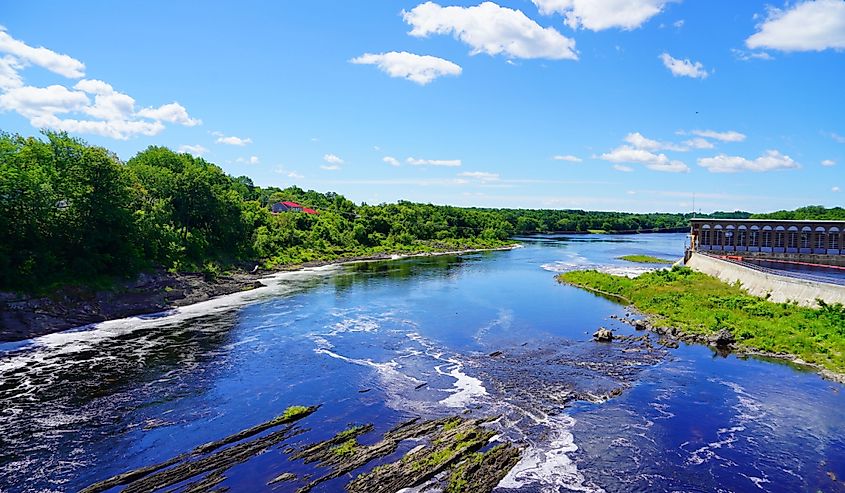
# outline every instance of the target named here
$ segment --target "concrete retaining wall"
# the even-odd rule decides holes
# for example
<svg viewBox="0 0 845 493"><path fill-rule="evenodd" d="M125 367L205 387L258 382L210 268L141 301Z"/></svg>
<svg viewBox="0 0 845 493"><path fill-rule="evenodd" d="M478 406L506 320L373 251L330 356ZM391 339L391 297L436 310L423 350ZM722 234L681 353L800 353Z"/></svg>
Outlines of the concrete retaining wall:
<svg viewBox="0 0 845 493"><path fill-rule="evenodd" d="M763 297L770 293L769 301L778 302L789 302L796 301L803 306L817 307L816 299L821 299L830 304L837 303L845 304L845 286L808 281L790 277L774 275L748 268L729 262L693 252L685 265L695 270L716 277L725 282L730 283L740 281L743 288L753 295Z"/></svg>

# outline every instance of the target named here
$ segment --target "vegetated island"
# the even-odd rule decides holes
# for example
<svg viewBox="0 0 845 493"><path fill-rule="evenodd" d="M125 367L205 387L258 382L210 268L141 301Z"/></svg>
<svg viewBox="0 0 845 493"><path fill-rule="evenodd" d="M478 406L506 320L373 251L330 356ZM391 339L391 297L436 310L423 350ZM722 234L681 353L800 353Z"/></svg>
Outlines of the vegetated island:
<svg viewBox="0 0 845 493"><path fill-rule="evenodd" d="M672 264L673 261L652 256L646 255L633 254L631 255L626 255L618 257L618 259L636 263L661 264Z"/></svg>
<svg viewBox="0 0 845 493"><path fill-rule="evenodd" d="M829 305L820 300L818 310L787 303L775 303L748 294L737 284L732 285L685 267L676 266L671 269L649 272L632 279L593 271L570 271L557 276L559 282L582 288L626 303L649 317L649 323L636 328L648 328L668 338L694 343L703 343L742 355L754 355L782 359L819 370L825 377L845 383L845 307L839 304Z"/></svg>

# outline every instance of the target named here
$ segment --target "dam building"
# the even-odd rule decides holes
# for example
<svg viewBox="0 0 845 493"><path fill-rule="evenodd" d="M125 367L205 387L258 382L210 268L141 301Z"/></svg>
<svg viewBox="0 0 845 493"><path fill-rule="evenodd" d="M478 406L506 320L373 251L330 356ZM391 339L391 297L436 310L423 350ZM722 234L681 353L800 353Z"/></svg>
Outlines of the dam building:
<svg viewBox="0 0 845 493"><path fill-rule="evenodd" d="M739 283L748 293L777 303L786 302L814 308L819 307L819 300L829 304L845 304L845 221L764 220L748 219L702 219L691 219L691 234L684 260L686 266L732 284Z"/></svg>
<svg viewBox="0 0 845 493"><path fill-rule="evenodd" d="M845 266L845 221L745 219L702 219L690 219L691 231L689 251L721 256L741 257L752 259L780 261L837 266Z"/></svg>

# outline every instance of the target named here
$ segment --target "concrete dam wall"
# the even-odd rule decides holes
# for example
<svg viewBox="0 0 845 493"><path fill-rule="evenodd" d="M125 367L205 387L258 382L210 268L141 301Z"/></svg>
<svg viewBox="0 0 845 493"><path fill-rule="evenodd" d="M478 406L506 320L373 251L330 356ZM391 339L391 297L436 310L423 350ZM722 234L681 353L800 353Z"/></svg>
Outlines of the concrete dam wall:
<svg viewBox="0 0 845 493"><path fill-rule="evenodd" d="M845 286L823 283L776 275L748 268L729 262L697 253L692 252L685 265L697 271L716 277L724 282L730 283L741 282L742 287L753 295L761 297L769 296L769 300L775 302L798 302L801 306L818 307L816 299L821 299L829 304L838 303L845 304Z"/></svg>

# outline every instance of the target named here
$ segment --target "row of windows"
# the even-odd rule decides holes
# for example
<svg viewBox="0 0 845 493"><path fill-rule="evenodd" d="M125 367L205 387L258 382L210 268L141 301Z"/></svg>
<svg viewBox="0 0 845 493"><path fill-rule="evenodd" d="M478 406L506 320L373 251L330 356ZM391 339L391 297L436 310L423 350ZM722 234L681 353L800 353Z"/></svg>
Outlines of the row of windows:
<svg viewBox="0 0 845 493"><path fill-rule="evenodd" d="M809 248L822 249L839 249L842 243L839 234L826 234L822 233L813 235L809 232L778 232L750 230L728 231L703 229L699 239L699 245L712 246L732 245L746 247L800 248Z"/></svg>

